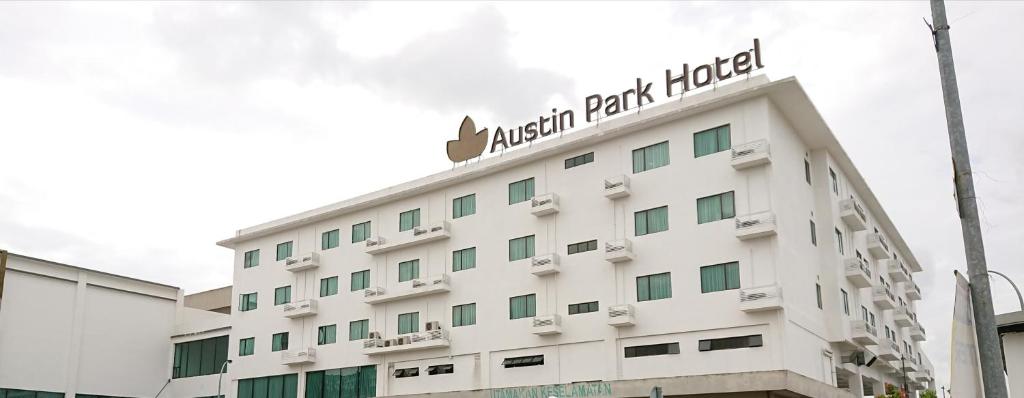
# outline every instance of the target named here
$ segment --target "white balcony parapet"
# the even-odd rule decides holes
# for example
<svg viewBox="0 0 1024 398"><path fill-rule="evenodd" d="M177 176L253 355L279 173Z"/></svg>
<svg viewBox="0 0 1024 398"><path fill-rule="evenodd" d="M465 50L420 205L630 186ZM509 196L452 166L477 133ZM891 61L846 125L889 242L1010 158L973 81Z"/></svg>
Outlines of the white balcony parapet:
<svg viewBox="0 0 1024 398"><path fill-rule="evenodd" d="M531 258L531 273L537 276L543 276L560 272L559 262L559 258L557 254L552 253L547 255L536 256Z"/></svg>
<svg viewBox="0 0 1024 398"><path fill-rule="evenodd" d="M850 320L851 339L855 342L862 345L877 345L878 343L877 329L866 321L862 320Z"/></svg>
<svg viewBox="0 0 1024 398"><path fill-rule="evenodd" d="M373 237L365 241L365 252L369 254L380 254L395 250L449 238L450 236L450 224L445 220L436 222L412 228L412 229L400 232L395 237L386 239L380 236Z"/></svg>
<svg viewBox="0 0 1024 398"><path fill-rule="evenodd" d="M887 309L896 309L896 304L895 297L891 289L885 286L875 286L872 290L872 297L873 301L876 305L884 310Z"/></svg>
<svg viewBox="0 0 1024 398"><path fill-rule="evenodd" d="M364 295L363 302L369 304L377 304L400 300L434 294L444 293L450 291L450 284L447 274L441 274L424 278L416 279L402 283L401 287L391 290L386 290L381 287L374 287L364 290Z"/></svg>
<svg viewBox="0 0 1024 398"><path fill-rule="evenodd" d="M631 241L627 239L623 239L619 240L606 242L604 251L605 253L605 260L614 263L629 261L634 259L634 255L632 247Z"/></svg>
<svg viewBox="0 0 1024 398"><path fill-rule="evenodd" d="M282 351L281 356L281 365L297 365L312 364L316 362L316 349L312 347L309 347L304 349L298 350Z"/></svg>
<svg viewBox="0 0 1024 398"><path fill-rule="evenodd" d="M871 269L865 260L854 257L844 259L845 273L847 278L852 284L858 288L866 288L872 286L873 282Z"/></svg>
<svg viewBox="0 0 1024 398"><path fill-rule="evenodd" d="M904 306L899 306L901 307L895 309L892 314L894 323L899 327L909 327L914 325L916 321L916 316L910 311L908 307Z"/></svg>
<svg viewBox="0 0 1024 398"><path fill-rule="evenodd" d="M884 269L891 281L898 282L905 282L909 280L909 274L904 266L899 261L891 259L880 260L880 269Z"/></svg>
<svg viewBox="0 0 1024 398"><path fill-rule="evenodd" d="M297 272L319 267L319 255L315 252L310 252L297 256L285 258L285 269L292 272Z"/></svg>
<svg viewBox="0 0 1024 398"><path fill-rule="evenodd" d="M871 233L866 236L866 244L868 251L872 257L872 258L877 260L889 258L889 247L884 237L879 233Z"/></svg>
<svg viewBox="0 0 1024 398"><path fill-rule="evenodd" d="M839 202L839 209L840 217L853 231L861 231L867 229L867 218L866 213L864 210L856 200L852 198L844 199Z"/></svg>
<svg viewBox="0 0 1024 398"><path fill-rule="evenodd" d="M624 304L620 305L608 306L608 324L616 327L635 326L635 310L633 306L628 304Z"/></svg>
<svg viewBox="0 0 1024 398"><path fill-rule="evenodd" d="M735 217L735 233L737 238L744 240L758 238L768 236L776 235L776 222L774 213L768 211Z"/></svg>
<svg viewBox="0 0 1024 398"><path fill-rule="evenodd" d="M609 199L617 199L629 196L631 193L629 182L629 177L625 175L618 175L604 179L604 196Z"/></svg>
<svg viewBox="0 0 1024 398"><path fill-rule="evenodd" d="M560 316L557 314L553 314L549 315L539 316L533 318L532 327L532 332L537 335L546 335L561 334Z"/></svg>
<svg viewBox="0 0 1024 398"><path fill-rule="evenodd" d="M906 297L910 300L921 300L922 297L920 287L912 280L907 280L909 281L903 282L904 290Z"/></svg>
<svg viewBox="0 0 1024 398"><path fill-rule="evenodd" d="M899 345L894 341L888 338L883 338L876 348L876 354L881 360L890 361L897 360L901 357Z"/></svg>
<svg viewBox="0 0 1024 398"><path fill-rule="evenodd" d="M317 306L317 301L314 299L307 299L281 305L281 309L282 315L286 318L294 319L309 316L316 315L318 311Z"/></svg>
<svg viewBox="0 0 1024 398"><path fill-rule="evenodd" d="M904 371L911 372L915 372L919 370L919 365L916 358L912 356L907 356L909 357L902 358L901 362Z"/></svg>
<svg viewBox="0 0 1024 398"><path fill-rule="evenodd" d="M731 150L731 164L733 168L738 170L761 165L771 163L771 158L769 144L766 139L762 139L735 146Z"/></svg>
<svg viewBox="0 0 1024 398"><path fill-rule="evenodd" d="M931 370L929 369L923 368L915 372L915 378L920 382L929 382L931 379Z"/></svg>
<svg viewBox="0 0 1024 398"><path fill-rule="evenodd" d="M907 330L909 330L910 338L913 340L918 342L926 340L925 329L918 323L914 323L916 324L912 326Z"/></svg>
<svg viewBox="0 0 1024 398"><path fill-rule="evenodd" d="M395 352L405 352L447 347L450 345L449 335L447 329L436 329L427 331L401 335L392 339L388 339L376 338L363 340L363 354L371 356Z"/></svg>
<svg viewBox="0 0 1024 398"><path fill-rule="evenodd" d="M740 289L739 294L739 306L742 311L751 312L781 309L783 305L782 290L780 286L772 284L764 286Z"/></svg>
<svg viewBox="0 0 1024 398"><path fill-rule="evenodd" d="M558 196L552 192L547 194L534 196L531 200L531 213L534 215L539 217L559 212Z"/></svg>

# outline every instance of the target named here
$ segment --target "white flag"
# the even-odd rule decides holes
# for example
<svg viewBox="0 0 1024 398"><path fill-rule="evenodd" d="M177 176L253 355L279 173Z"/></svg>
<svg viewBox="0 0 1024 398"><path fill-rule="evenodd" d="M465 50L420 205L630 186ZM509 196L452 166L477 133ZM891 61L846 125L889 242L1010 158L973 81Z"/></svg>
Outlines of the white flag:
<svg viewBox="0 0 1024 398"><path fill-rule="evenodd" d="M980 356L976 336L969 283L960 273L955 272L956 283L951 340L951 367L950 390L953 396L957 398L978 398L983 397L980 367Z"/></svg>

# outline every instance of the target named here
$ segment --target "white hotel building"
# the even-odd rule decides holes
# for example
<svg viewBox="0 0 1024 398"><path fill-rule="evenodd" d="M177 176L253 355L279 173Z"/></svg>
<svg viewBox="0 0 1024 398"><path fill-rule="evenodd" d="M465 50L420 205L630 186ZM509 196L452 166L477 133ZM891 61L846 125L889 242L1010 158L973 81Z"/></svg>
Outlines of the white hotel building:
<svg viewBox="0 0 1024 398"><path fill-rule="evenodd" d="M842 397L881 394L886 383L921 390L933 382L931 364L919 346L926 333L914 315L922 295L912 276L923 269L796 79L753 78L607 121L567 135L359 197L237 231L219 245L235 250L230 347L230 395L238 398L405 396L457 397L646 396L655 385L667 396L718 394L725 396Z"/></svg>

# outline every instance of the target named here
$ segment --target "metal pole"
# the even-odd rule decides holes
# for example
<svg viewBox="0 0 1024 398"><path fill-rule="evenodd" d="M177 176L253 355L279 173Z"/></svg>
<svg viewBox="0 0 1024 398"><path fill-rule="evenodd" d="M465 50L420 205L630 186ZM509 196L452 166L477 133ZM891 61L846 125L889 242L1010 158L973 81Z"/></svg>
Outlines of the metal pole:
<svg viewBox="0 0 1024 398"><path fill-rule="evenodd" d="M932 33L938 61L948 131L953 163L955 188L964 242L980 358L985 398L1008 398L1003 372L1000 344L997 332L981 232L972 174L956 78L947 19L943 0L931 0L931 8L934 26Z"/></svg>
<svg viewBox="0 0 1024 398"><path fill-rule="evenodd" d="M901 353L901 361L903 384L903 390L905 394L909 394L909 391L907 383L906 372L905 362L905 358Z"/></svg>
<svg viewBox="0 0 1024 398"><path fill-rule="evenodd" d="M1001 272L989 270L988 273L997 275L1002 277L1008 281L1015 291L1018 297L1019 302L1021 311L1024 311L1024 298L1021 293L1016 284L1007 276Z"/></svg>
<svg viewBox="0 0 1024 398"><path fill-rule="evenodd" d="M222 397L221 392L221 387L222 377L225 371L226 371L226 367L229 363L233 362L229 359L224 362L219 373L218 380L218 389L217 394L215 398L220 398Z"/></svg>

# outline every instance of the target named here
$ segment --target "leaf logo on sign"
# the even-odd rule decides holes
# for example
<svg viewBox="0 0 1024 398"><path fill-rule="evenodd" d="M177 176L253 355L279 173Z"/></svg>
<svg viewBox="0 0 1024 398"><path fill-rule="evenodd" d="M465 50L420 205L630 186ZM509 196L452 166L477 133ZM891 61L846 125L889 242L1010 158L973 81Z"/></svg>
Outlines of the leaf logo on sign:
<svg viewBox="0 0 1024 398"><path fill-rule="evenodd" d="M462 122L457 140L451 140L447 142L447 153L450 160L454 162L462 162L480 156L486 147L488 139L488 128L477 131L473 120L467 115Z"/></svg>

